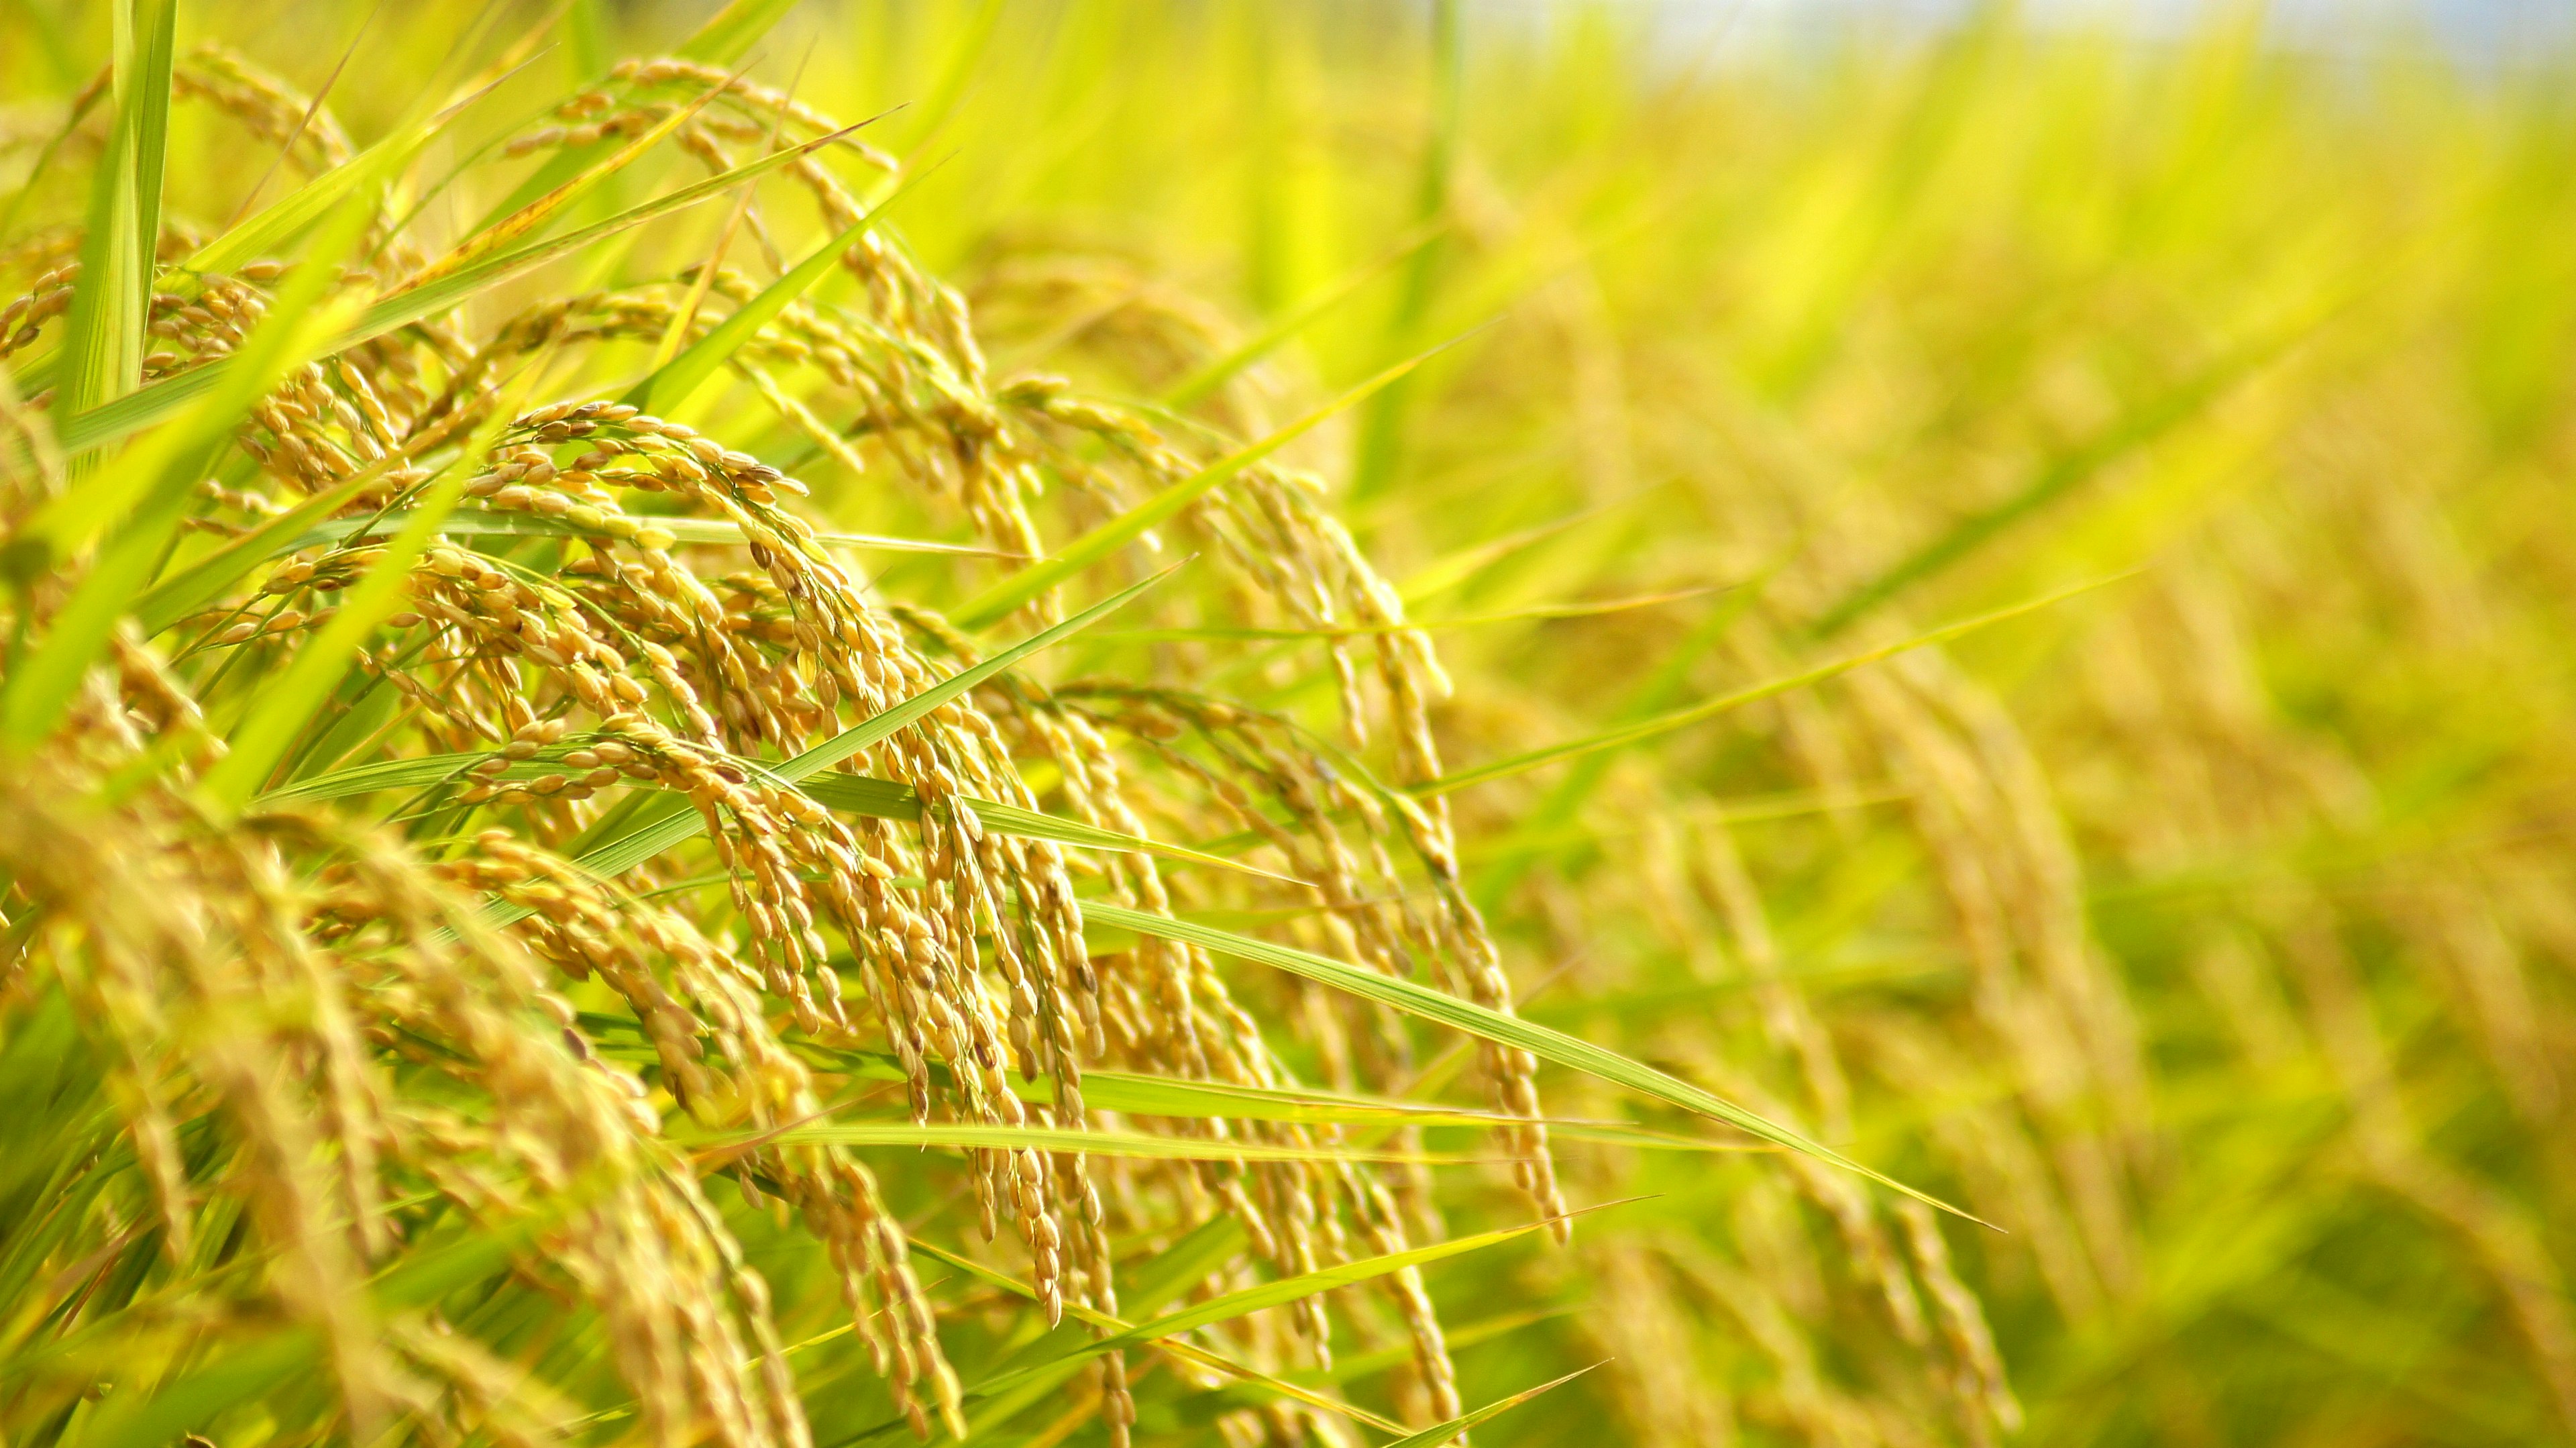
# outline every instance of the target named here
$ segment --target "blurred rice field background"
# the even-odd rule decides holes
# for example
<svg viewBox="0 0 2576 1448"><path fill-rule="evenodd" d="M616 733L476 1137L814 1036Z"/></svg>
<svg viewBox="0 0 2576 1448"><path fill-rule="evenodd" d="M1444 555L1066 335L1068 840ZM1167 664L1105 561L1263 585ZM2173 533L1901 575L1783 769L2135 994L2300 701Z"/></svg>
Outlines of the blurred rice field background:
<svg viewBox="0 0 2576 1448"><path fill-rule="evenodd" d="M1413 355L1430 360L1285 447L1434 644L1451 688L1430 707L1465 893L1489 924L1522 1015L1720 1092L1995 1225L1989 1231L1792 1154L1660 1152L1558 1135L1555 1170L1579 1220L1566 1247L1530 1237L1424 1269L1469 1406L1601 1365L1474 1431L1484 1444L2517 1444L2576 1440L2576 185L2576 50L2546 7L2371 17L2214 4L2116 24L2042 5L1908 14L1425 0L806 0L739 62L901 160L888 225L923 269L958 288L995 377L1037 373L1146 408L1177 436L1261 437ZM360 144L395 127L479 7L232 1L180 7L180 48L215 40L329 105ZM1061 670L1161 677L1331 734L1343 726L1331 641L1234 586L1205 586L1191 611L1103 623ZM81 185L27 176L109 50L105 6L11 0L0 11L0 243L79 221ZM712 7L572 0L532 60L428 154L436 176L627 57L679 48ZM761 421L728 439L812 483L816 515L854 533L949 536L956 509ZM1387 1433L1264 1409L1172 1369L1137 1379L1139 1442L1384 1441ZM475 303L491 310L670 272L729 224L721 204L658 223ZM174 120L167 209L219 231L275 145ZM1423 1425L1423 1389L1365 1334L1330 1363L1283 1346L1277 1371ZM1499 1167L1420 1167L1418 1224L1458 1237L1531 1219ZM828 1270L742 1225L790 1342L838 1321ZM1548 1116L1682 1130L1686 1120L1552 1065L1537 1078ZM908 1230L965 1241L952 1188L891 1151L871 1160ZM991 582L989 564L901 553L869 585L944 607ZM504 197L522 169L424 196L417 226L434 256ZM1246 997L1312 1079L1355 1090L1352 1069L1301 1035L1308 996ZM815 1442L834 1447L885 1408L842 1378L806 1394ZM760 284L810 247L802 214L732 242L729 262ZM1358 1087L1435 1101L1466 1055L1426 1031L1411 1066ZM1037 1411L990 1442L1106 1442L1106 1425ZM989 1325L953 1294L941 1326L968 1381ZM2011 615L1845 671L1837 663L2003 610ZM1472 1154L1486 1138L1443 1127L1413 1140ZM633 203L645 184L621 175L585 209ZM751 417L748 380L699 410ZM1567 740L1584 750L1478 773Z"/></svg>

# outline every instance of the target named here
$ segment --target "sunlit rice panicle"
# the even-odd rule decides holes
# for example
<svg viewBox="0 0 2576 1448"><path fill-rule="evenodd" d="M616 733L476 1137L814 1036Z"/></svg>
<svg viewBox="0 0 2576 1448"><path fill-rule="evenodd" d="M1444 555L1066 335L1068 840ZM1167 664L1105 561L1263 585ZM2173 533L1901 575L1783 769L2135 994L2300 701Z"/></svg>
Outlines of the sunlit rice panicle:
<svg viewBox="0 0 2576 1448"><path fill-rule="evenodd" d="M888 1441L1277 1445L1387 1441L1889 1444L2560 1441L2576 1429L2576 1314L2569 1309L2567 694L2568 141L2537 50L2472 83L2410 49L2371 69L2284 45L2282 25L2212 21L2143 47L1990 14L1783 59L1749 30L1690 63L1682 32L1585 6L1524 30L1454 3L1355 11L1074 0L892 8L733 0L678 36L660 7L246 11L123 0L94 37L37 3L0 16L0 1438L41 1448L403 1440L862 1448Z"/></svg>

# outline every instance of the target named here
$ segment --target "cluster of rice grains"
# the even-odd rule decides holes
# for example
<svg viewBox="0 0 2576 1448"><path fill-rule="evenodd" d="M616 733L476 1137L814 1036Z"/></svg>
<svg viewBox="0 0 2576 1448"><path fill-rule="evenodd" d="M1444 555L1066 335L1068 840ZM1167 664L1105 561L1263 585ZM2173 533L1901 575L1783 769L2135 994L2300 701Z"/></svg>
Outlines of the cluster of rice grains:
<svg viewBox="0 0 2576 1448"><path fill-rule="evenodd" d="M1854 1073L1903 1100L1932 1090L1932 1142L1967 1182L1970 1208L2011 1226L2051 1285L2088 1312L2137 1267L2127 1183L2145 1153L2143 1066L2120 986L2085 933L2078 871L2036 762L1995 699L1933 655L1850 676L1834 694L1791 693L1736 726L1735 737L1784 794L1767 812L1796 824L1829 821L1821 849L1871 861L1861 892L1930 884L1919 909L1949 916L1976 975L1972 1012L1834 1020L1798 980L1750 856L1764 846L1688 771L1654 762L1493 783L1468 796L1457 823L1477 897L1505 908L1526 958L1565 963L1539 987L1578 1004L1587 1035L1631 1011L1656 1023L1618 1038L1632 1057L1667 1064L1815 1140L1851 1142L1862 1113ZM1994 1442L2024 1422L1987 1320L1931 1211L1803 1156L1763 1157L1737 1168L1571 1141L1556 1150L1587 1198L1658 1194L1516 1284L1514 1294L1588 1302L1558 1361L1602 1364L1590 1379L1641 1442L1730 1443L1753 1431L1832 1445ZM1130 262L1038 241L994 246L976 280L977 315L1018 351L1103 370L1131 390L1162 390L1231 351L1225 326ZM1598 661L1566 651L1578 707L1556 707L1554 665L1507 687L1490 671L1439 705L1439 724L1492 757L1599 726ZM1728 626L1721 643L1686 629L1681 652L1704 651L1736 680L1793 673L1825 582L1782 575L1749 613L1736 597L1701 606ZM1513 327L1511 374L1556 401L1607 361L1596 309L1558 308L1547 294ZM1258 747L1266 717L1221 704L1127 726L1140 739L1258 725L1243 747ZM1754 574L1802 529L1770 535L1757 502L1728 512L1741 574ZM1551 1095L1564 1117L1618 1116L1615 1092L1575 1080ZM1263 429L1261 387L1245 384L1209 399L1230 425ZM1068 685L1057 697L1136 711L1155 691ZM1873 827L1891 802L1911 807L1913 844L1892 853ZM1633 475L1597 468L1598 506L1634 497ZM1624 616L1602 619L1591 639L1625 660ZM1635 555L1610 550L1594 560L1626 592ZM1332 947L1374 960L1365 935ZM1512 435L1500 420L1466 446ZM1309 837L1332 841L1331 819L1316 817Z"/></svg>
<svg viewBox="0 0 2576 1448"><path fill-rule="evenodd" d="M197 499L191 527L245 535L285 509L339 488L325 536L252 572L232 593L145 641L129 629L55 741L0 784L12 1010L59 989L110 1044L119 1109L151 1187L160 1252L203 1269L242 1251L266 1265L228 1281L234 1321L281 1312L326 1338L360 1439L397 1418L441 1440L540 1441L573 1427L572 1384L548 1387L549 1298L588 1303L652 1442L801 1446L811 1441L769 1290L700 1184L725 1172L753 1204L780 1204L828 1251L850 1319L914 1432L967 1429L939 1324L878 1181L848 1149L780 1137L847 1099L849 1052L891 1050L913 1121L1084 1129L1083 1071L1100 1067L1277 1087L1292 1083L1284 1042L1338 1086L1399 1092L1416 1080L1405 1033L1375 1007L1271 980L1221 976L1206 953L1157 939L1086 938L1079 888L1151 912L1229 903L1280 910L1308 945L1509 1008L1511 990L1476 911L1460 889L1446 813L1375 782L1351 752L1374 735L1397 783L1437 775L1430 700L1446 686L1400 609L1303 478L1257 466L1194 506L1178 525L1211 546L1194 585L1239 609L1312 627L1358 626L1331 650L1351 742L1332 742L1150 671L1051 689L1005 673L838 763L910 788L920 821L839 816L750 761L788 758L922 692L979 656L935 609L882 596L794 509L804 485L692 428L604 401L566 401L497 419L506 380L601 342L658 340L696 290L720 307L751 284L696 275L539 305L470 331L462 313L421 321L296 371L256 408ZM1043 376L992 382L957 299L870 232L841 258L861 287L854 305L797 300L731 358L820 461L969 520L992 552L1018 557L1191 474L1205 455ZM1240 1221L1255 1260L1225 1266L1202 1290L1398 1249L1440 1227L1419 1168L1379 1168L1321 1155L1337 1129L1273 1121L1150 1120L1155 1129L1319 1150L1250 1165L1088 1157L1077 1151L975 1148L952 1191L940 1156L901 1159L934 1205L946 1194L989 1238L1008 1227L1052 1325L1068 1304L1118 1311L1114 1262L1223 1215ZM230 719L331 617L464 437L499 433L290 774L454 754L461 763L375 825L356 806L258 805L237 826L199 812L189 781L223 752L208 719ZM1131 835L1254 832L1258 877L1167 871L1151 855L1073 850L984 827L971 800L1037 808ZM670 61L629 66L515 149L542 151L639 133L727 85L723 73ZM1399 1405L1421 1422L1457 1415L1455 1379L1423 1283L1411 1268L1337 1314L1361 1344L1410 1342ZM260 265L153 298L154 377L234 350L261 314L280 268ZM398 1275L357 1286L411 1239L503 1242L531 1292L451 1322ZM180 65L181 93L298 138L293 164L328 166L348 145L303 99L223 56ZM675 133L722 169L738 144L818 136L833 124L782 96L737 82ZM78 271L76 236L48 233L0 258L27 296L9 307L7 347L23 351L55 326ZM7 518L14 527L66 487L42 397L11 404ZM1328 1360L1323 1298L1219 1329L1240 1359L1269 1368ZM604 878L573 862L683 798L704 839ZM1220 1419L1227 1440L1351 1440L1332 1415L1290 1402ZM141 1228L103 1208L66 1230L47 1270L117 1255ZM1531 1209L1561 1213L1546 1141L1534 1124L1506 1133ZM349 289L392 286L424 270L391 215ZM1534 1117L1534 1060L1488 1047L1481 1056L1499 1110ZM857 204L818 157L791 173L830 227ZM1105 1355L1091 1402L1125 1441L1127 1364ZM38 579L12 626L42 634L75 580ZM665 1139L666 1116L732 1144L684 1153ZM957 1209L912 1225L951 1242Z"/></svg>

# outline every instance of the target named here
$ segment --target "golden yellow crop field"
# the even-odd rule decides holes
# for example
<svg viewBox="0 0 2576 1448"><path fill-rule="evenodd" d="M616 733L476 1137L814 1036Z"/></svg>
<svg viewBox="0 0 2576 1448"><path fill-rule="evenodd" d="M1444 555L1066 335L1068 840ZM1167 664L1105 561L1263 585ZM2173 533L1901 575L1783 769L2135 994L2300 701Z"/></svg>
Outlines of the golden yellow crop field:
<svg viewBox="0 0 2576 1448"><path fill-rule="evenodd" d="M2576 182L2576 38L2542 6L1948 6L1556 0L0 0L0 1448L856 1448L909 1441L1055 1445L2511 1445L2576 1440Z"/></svg>

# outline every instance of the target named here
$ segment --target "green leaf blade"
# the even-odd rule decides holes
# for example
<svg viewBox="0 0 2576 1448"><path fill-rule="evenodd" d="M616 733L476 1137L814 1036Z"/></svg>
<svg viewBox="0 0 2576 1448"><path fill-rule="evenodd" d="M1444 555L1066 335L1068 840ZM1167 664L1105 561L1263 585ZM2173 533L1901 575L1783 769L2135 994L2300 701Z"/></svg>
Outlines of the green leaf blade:
<svg viewBox="0 0 2576 1448"><path fill-rule="evenodd" d="M1861 1175L1926 1204L1973 1221L1980 1219L1851 1159L1791 1129L1668 1074L1584 1040L1420 985L1308 952L1204 925L1103 903L1085 903L1085 917L1276 968L1533 1055L1550 1062L1735 1127L1771 1143Z"/></svg>

